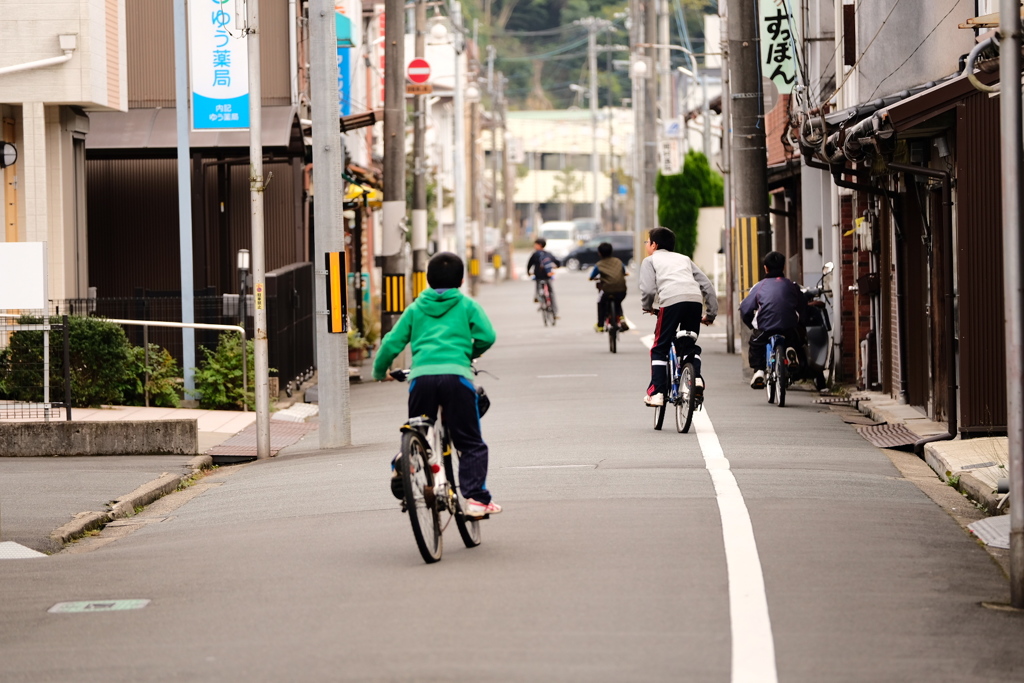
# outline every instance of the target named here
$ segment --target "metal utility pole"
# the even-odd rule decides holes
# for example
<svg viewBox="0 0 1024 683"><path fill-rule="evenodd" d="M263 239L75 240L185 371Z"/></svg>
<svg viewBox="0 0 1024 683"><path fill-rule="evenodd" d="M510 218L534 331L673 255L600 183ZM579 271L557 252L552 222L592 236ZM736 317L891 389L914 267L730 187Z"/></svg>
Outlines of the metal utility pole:
<svg viewBox="0 0 1024 683"><path fill-rule="evenodd" d="M426 95L415 95L414 142L414 168L413 191L412 226L413 290L412 294L414 299L427 287L426 280L428 227L425 139L426 125ZM426 0L415 0L415 57L422 59L425 55L426 7Z"/></svg>
<svg viewBox="0 0 1024 683"><path fill-rule="evenodd" d="M1007 417L1010 494L1010 604L1017 609L1024 608L1024 383L1024 295L1021 269L1024 262L1024 239L1022 235L1022 164L1022 113L1020 72L1022 35L1018 0L1000 0L1000 85L1002 156L1002 208L1004 284L1004 305L1007 385Z"/></svg>
<svg viewBox="0 0 1024 683"><path fill-rule="evenodd" d="M451 7L452 36L455 55L454 120L454 200L456 243L456 253L465 262L467 258L466 219L466 184L465 171L466 155L465 110L462 61L461 57L463 49L461 3L455 0Z"/></svg>
<svg viewBox="0 0 1024 683"><path fill-rule="evenodd" d="M733 187L731 154L732 150L731 131L731 94L729 73L730 61L728 43L728 20L725 5L720 6L722 41L721 47L722 57L721 67L722 83L721 99L722 103L722 170L724 182L724 220L726 276L726 349L729 354L736 354L735 335L735 278L732 240L733 212L732 201Z"/></svg>
<svg viewBox="0 0 1024 683"><path fill-rule="evenodd" d="M180 322L188 324L194 323L194 288L192 226L191 176L189 165L189 152L190 148L189 129L188 68L186 14L185 0L175 0L173 10L174 32L176 114L180 271L182 316ZM193 328L182 327L184 382L185 398L195 400L194 368L196 364L195 357L195 333Z"/></svg>
<svg viewBox="0 0 1024 683"><path fill-rule="evenodd" d="M762 90L759 66L759 30L755 4L745 0L728 0L729 31L728 50L730 63L732 136L732 165L735 215L738 220L749 219L755 221L758 240L758 268L761 258L771 249L771 228L768 218L767 160L765 134L762 116Z"/></svg>
<svg viewBox="0 0 1024 683"><path fill-rule="evenodd" d="M385 79L383 187L383 216L382 231L383 279L381 325L382 336L391 330L404 310L406 302L405 263L403 250L405 213L405 80L404 76L405 60L404 44L405 36L405 19L404 0L385 0Z"/></svg>
<svg viewBox="0 0 1024 683"><path fill-rule="evenodd" d="M645 94L643 130L645 138L644 170L645 184L645 218L647 223L642 229L650 229L658 226L656 183L657 171L658 109L658 53L656 48L648 48L649 60ZM658 22L657 7L660 0L642 0L644 8L645 30L645 42L655 43L658 35Z"/></svg>
<svg viewBox="0 0 1024 683"><path fill-rule="evenodd" d="M319 419L319 443L321 448L336 448L351 445L351 425L349 403L348 346L347 334L329 332L326 312L329 308L327 274L322 270L326 254L345 251L343 223L344 190L341 176L344 165L344 139L339 130L339 110L336 96L338 75L334 0L312 0L308 11L309 29L310 88L315 95L311 104L313 140L313 180L316 191L314 206L315 235L314 282L316 353L320 412ZM361 251L357 230L357 243L353 245L357 264ZM357 266L356 282L359 282L361 267ZM357 221L361 220L361 211L357 211ZM357 297L357 316L361 311Z"/></svg>

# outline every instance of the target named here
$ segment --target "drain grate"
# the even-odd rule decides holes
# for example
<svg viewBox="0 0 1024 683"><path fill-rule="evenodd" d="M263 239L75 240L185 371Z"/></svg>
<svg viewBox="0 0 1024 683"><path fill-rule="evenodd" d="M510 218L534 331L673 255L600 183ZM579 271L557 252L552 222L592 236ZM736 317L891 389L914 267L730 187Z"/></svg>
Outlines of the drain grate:
<svg viewBox="0 0 1024 683"><path fill-rule="evenodd" d="M878 426L886 424L884 421L876 421L869 417L858 414L856 415L842 416L843 421L848 424L862 425L865 426Z"/></svg>
<svg viewBox="0 0 1024 683"><path fill-rule="evenodd" d="M819 404L849 405L853 400L847 397L831 396L827 396L812 400L812 403Z"/></svg>
<svg viewBox="0 0 1024 683"><path fill-rule="evenodd" d="M880 448L898 448L914 445L921 437L902 424L883 424L871 426L856 426L858 433L873 445Z"/></svg>
<svg viewBox="0 0 1024 683"><path fill-rule="evenodd" d="M215 465L236 464L255 460L257 456L257 447L256 443L257 433L256 425L252 424L243 431L207 452L212 458ZM270 454L274 455L283 448L298 441L309 432L318 429L318 422L308 423L278 421L271 421L270 428Z"/></svg>

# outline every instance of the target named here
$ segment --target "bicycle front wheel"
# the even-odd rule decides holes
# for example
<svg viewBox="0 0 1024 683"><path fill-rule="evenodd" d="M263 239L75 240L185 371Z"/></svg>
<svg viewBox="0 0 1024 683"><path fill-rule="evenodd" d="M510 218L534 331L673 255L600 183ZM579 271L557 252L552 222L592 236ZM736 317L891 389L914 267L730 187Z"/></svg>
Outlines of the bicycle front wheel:
<svg viewBox="0 0 1024 683"><path fill-rule="evenodd" d="M662 405L654 408L654 430L661 430L663 425L666 408L664 402Z"/></svg>
<svg viewBox="0 0 1024 683"><path fill-rule="evenodd" d="M679 384L679 397L675 405L677 432L682 433L688 432L692 422L695 400L694 392L695 376L694 366L690 363L685 363L682 369Z"/></svg>
<svg viewBox="0 0 1024 683"><path fill-rule="evenodd" d="M402 439L402 451L400 461L406 507L420 554L426 563L432 563L441 559L442 549L442 540L435 494L433 472L428 461L426 444L422 436L415 432L404 432Z"/></svg>
<svg viewBox="0 0 1024 683"><path fill-rule="evenodd" d="M457 528L466 547L471 548L478 546L482 541L478 520L468 518L464 513L464 499L458 495L459 488L458 477L458 452L448 444L446 444L448 452L443 458L446 475L449 483L452 487L452 493L455 497L454 515Z"/></svg>

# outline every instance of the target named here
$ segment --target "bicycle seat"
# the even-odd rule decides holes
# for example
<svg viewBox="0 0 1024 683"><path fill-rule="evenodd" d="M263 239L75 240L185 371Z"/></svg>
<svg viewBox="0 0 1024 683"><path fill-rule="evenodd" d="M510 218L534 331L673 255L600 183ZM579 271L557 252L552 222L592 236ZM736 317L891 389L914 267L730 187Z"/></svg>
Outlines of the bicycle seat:
<svg viewBox="0 0 1024 683"><path fill-rule="evenodd" d="M678 330L676 334L676 338L688 337L694 340L698 340L698 333L688 330Z"/></svg>
<svg viewBox="0 0 1024 683"><path fill-rule="evenodd" d="M409 418L403 428L403 430L410 428L418 429L423 428L429 428L433 426L434 420L426 416L420 416L418 417Z"/></svg>

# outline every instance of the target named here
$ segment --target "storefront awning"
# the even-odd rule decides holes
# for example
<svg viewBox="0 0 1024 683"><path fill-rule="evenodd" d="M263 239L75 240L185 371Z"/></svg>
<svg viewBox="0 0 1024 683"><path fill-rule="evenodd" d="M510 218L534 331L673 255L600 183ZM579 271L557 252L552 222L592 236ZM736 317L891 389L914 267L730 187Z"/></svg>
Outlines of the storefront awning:
<svg viewBox="0 0 1024 683"><path fill-rule="evenodd" d="M931 88L918 93L882 109L878 113L884 123L898 133L918 125L956 106L958 102L977 91L964 74L941 83ZM992 73L977 72L976 77L983 83L990 85L998 81L998 72Z"/></svg>
<svg viewBox="0 0 1024 683"><path fill-rule="evenodd" d="M89 112L90 130L86 138L86 147L90 150L117 149L174 149L177 145L176 108L131 109L127 112ZM296 110L293 106L264 106L262 110L262 135L264 147L289 147ZM249 130L230 131L192 131L190 135L190 148L245 148L249 146Z"/></svg>

